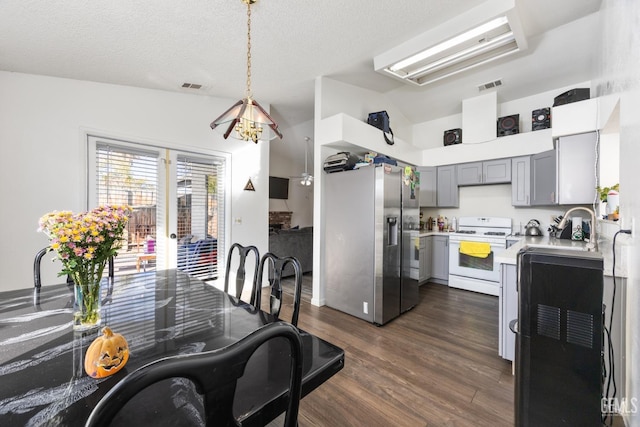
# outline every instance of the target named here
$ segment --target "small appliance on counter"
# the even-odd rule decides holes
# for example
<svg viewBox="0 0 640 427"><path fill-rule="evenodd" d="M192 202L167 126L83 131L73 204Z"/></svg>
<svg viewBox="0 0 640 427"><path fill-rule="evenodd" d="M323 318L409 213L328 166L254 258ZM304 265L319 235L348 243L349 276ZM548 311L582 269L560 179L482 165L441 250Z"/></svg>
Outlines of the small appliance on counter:
<svg viewBox="0 0 640 427"><path fill-rule="evenodd" d="M528 236L542 236L543 234L540 228L540 223L539 221L535 219L531 219L527 225L525 227L525 235Z"/></svg>
<svg viewBox="0 0 640 427"><path fill-rule="evenodd" d="M569 221L565 227L559 229L559 225L564 217L561 215L554 219L548 230L551 236L559 239L574 240L590 239L590 226L589 222L583 221L582 218L574 217ZM577 238L577 234L573 232L578 228L577 223L581 223L581 238ZM574 228L574 222L576 225Z"/></svg>

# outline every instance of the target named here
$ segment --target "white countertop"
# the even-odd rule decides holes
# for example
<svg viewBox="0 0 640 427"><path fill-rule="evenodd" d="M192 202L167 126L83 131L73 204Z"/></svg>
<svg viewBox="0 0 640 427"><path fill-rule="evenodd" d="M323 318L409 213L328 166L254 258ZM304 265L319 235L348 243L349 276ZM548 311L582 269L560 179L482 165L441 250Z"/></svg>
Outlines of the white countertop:
<svg viewBox="0 0 640 427"><path fill-rule="evenodd" d="M436 236L446 236L448 237L451 232L430 231L426 231L422 230L423 231L419 231L419 237Z"/></svg>
<svg viewBox="0 0 640 427"><path fill-rule="evenodd" d="M585 250L587 242L553 238L548 236L522 236L520 240L505 251L495 256L495 258L498 263L515 265L517 262L517 254L523 247L528 246L545 247L562 249Z"/></svg>
<svg viewBox="0 0 640 427"><path fill-rule="evenodd" d="M523 236L520 240L505 251L497 255L495 259L498 263L516 265L517 263L517 253L526 246L543 247L576 250L586 250L586 242L554 238L547 236ZM604 261L604 276L612 276L612 262L611 243L607 238L598 239L598 250L602 254ZM616 247L616 254L617 258L616 267L616 277L626 277L626 266L623 260L625 256L620 253L623 249ZM619 240L616 244L622 244Z"/></svg>

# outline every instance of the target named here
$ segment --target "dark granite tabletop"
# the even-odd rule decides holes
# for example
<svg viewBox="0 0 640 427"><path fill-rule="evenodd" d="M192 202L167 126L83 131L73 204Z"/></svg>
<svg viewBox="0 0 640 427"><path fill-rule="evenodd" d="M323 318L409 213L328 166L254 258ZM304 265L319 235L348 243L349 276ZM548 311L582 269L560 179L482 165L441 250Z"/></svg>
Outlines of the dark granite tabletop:
<svg viewBox="0 0 640 427"><path fill-rule="evenodd" d="M43 287L40 292L28 289L0 293L0 426L44 425L67 426L82 425L97 402L126 374L145 364L164 356L218 349L237 341L275 318L243 302L179 271L167 270L117 277L111 288L103 281L102 324L125 336L130 348L130 359L122 370L108 378L96 379L87 376L83 368L83 359L88 345L99 335L99 329L87 332L73 332L71 319L73 302L72 288L65 285ZM284 396L288 382L288 345L284 339L278 339L264 345L255 353L238 385L233 414L243 419L265 423L285 410ZM132 399L120 413L112 425L203 425L202 401L192 385L185 379L173 379L156 384ZM304 373L302 396L309 393L341 369L344 363L343 350L301 330L304 347ZM256 409L266 403L266 409L260 411Z"/></svg>

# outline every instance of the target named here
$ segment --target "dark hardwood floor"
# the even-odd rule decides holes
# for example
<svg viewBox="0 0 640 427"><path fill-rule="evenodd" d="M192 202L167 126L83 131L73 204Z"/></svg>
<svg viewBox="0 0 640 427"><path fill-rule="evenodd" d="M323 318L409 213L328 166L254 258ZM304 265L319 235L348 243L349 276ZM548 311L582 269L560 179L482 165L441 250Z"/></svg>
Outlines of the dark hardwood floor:
<svg viewBox="0 0 640 427"><path fill-rule="evenodd" d="M420 302L416 307L384 326L378 327L328 307L316 307L303 300L298 326L345 349L345 366L343 370L301 401L299 426L512 426L514 418L513 407L514 378L511 374L511 363L498 357L498 298L450 288L441 285L428 283L420 287ZM289 316L290 296L283 309L283 319Z"/></svg>

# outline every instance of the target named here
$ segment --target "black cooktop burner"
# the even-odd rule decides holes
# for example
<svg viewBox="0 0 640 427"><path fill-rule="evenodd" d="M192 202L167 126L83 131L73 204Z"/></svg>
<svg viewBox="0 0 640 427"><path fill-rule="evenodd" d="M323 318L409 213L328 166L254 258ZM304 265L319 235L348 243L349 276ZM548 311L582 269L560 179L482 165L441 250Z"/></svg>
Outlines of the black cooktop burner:
<svg viewBox="0 0 640 427"><path fill-rule="evenodd" d="M504 236L507 234L504 232L486 232L485 235L498 236Z"/></svg>
<svg viewBox="0 0 640 427"><path fill-rule="evenodd" d="M474 234L477 232L474 230L460 230L456 233L465 234Z"/></svg>

